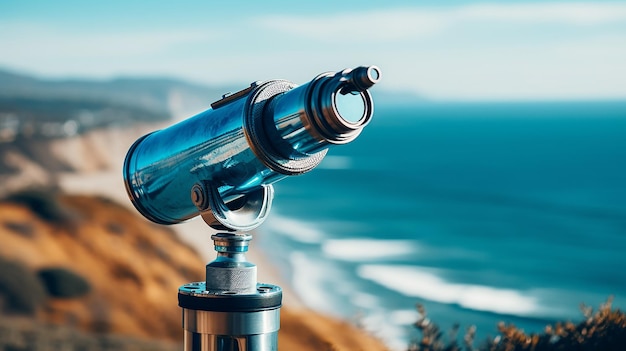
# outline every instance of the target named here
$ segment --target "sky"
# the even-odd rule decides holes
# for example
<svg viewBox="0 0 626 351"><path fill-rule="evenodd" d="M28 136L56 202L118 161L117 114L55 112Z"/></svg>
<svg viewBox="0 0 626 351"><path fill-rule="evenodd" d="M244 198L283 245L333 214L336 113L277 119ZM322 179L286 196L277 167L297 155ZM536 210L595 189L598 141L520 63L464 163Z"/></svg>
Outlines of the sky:
<svg viewBox="0 0 626 351"><path fill-rule="evenodd" d="M414 94L436 101L589 100L626 99L626 1L424 1L414 0L356 1L350 0L282 1L133 0L89 2L82 0L1 0L0 5L0 68L36 75L43 78L90 78L107 79L122 76L166 76L207 84L248 84L255 80L286 79L298 84L306 83L320 73L365 65L377 65L382 71L381 89Z"/></svg>

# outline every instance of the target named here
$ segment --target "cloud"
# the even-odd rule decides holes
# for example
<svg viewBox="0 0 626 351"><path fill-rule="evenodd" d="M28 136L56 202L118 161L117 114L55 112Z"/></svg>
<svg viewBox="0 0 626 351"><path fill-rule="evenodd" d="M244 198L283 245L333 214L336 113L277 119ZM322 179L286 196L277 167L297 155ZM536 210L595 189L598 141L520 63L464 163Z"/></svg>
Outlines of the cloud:
<svg viewBox="0 0 626 351"><path fill-rule="evenodd" d="M84 30L66 29L27 22L5 22L0 27L0 43L3 49L3 59L10 59L14 61L27 60L33 56L46 59L79 58L85 59L92 58L103 59L153 54L169 50L175 46L212 40L217 35L204 31L160 29L149 31L122 31L111 28L105 31L86 28Z"/></svg>
<svg viewBox="0 0 626 351"><path fill-rule="evenodd" d="M466 6L458 10L455 16L461 20L468 20L479 21L486 20L490 21L517 22L536 23L540 22L549 23L561 23L573 25L595 25L621 21L626 21L626 4L606 3L593 3L540 3L518 4L486 4Z"/></svg>
<svg viewBox="0 0 626 351"><path fill-rule="evenodd" d="M318 40L335 42L348 41L378 41L401 40L409 38L423 38L433 36L457 25L485 24L485 22L495 22L513 24L555 24L575 26L591 26L626 21L626 4L602 3L532 3L528 4L476 4L452 7L398 8L356 13L344 13L335 15L295 16L262 16L256 22L264 28Z"/></svg>
<svg viewBox="0 0 626 351"><path fill-rule="evenodd" d="M438 100L556 100L579 99L622 99L626 97L626 70L624 64L626 60L626 33L617 33L580 38L570 38L566 40L523 43L512 43L508 46L495 46L472 49L444 48L436 50L423 49L411 56L412 66L407 70L408 64L404 58L397 56L387 59L380 57L384 62L375 61L383 70L383 78L397 86L408 88Z"/></svg>
<svg viewBox="0 0 626 351"><path fill-rule="evenodd" d="M626 97L626 45L626 3L547 3L496 3L453 6L390 8L387 4L376 10L309 15L299 12L289 15L256 14L252 17L236 17L226 25L209 21L176 24L155 18L155 24L134 27L112 26L106 18L94 19L94 26L86 27L69 21L62 26L57 22L20 22L16 20L0 21L0 65L48 76L86 76L109 77L122 74L163 74L212 83L244 83L259 79L283 78L298 83L306 82L319 73L366 64L376 64L384 71L380 88L410 91L438 100L600 99Z"/></svg>
<svg viewBox="0 0 626 351"><path fill-rule="evenodd" d="M337 15L317 16L313 17L307 16L266 16L258 19L258 24L265 28L319 40L340 42L345 41L363 41L372 40L376 41L401 40L406 38L428 36L443 30L447 24L448 20L439 14L428 11L411 10L406 11L400 9L358 13L349 13Z"/></svg>
<svg viewBox="0 0 626 351"><path fill-rule="evenodd" d="M334 61L365 62L379 65L384 73L381 85L415 92L426 97L439 100L514 100L589 99L618 99L626 97L626 68L626 47L622 43L626 42L626 4L610 3L553 3L501 4L495 3L440 7L422 7L387 9L374 12L346 13L327 16L265 17L260 19L259 26L284 33L285 38L297 39L277 54L287 57L293 54L294 47L307 52L313 65L323 63L329 67Z"/></svg>

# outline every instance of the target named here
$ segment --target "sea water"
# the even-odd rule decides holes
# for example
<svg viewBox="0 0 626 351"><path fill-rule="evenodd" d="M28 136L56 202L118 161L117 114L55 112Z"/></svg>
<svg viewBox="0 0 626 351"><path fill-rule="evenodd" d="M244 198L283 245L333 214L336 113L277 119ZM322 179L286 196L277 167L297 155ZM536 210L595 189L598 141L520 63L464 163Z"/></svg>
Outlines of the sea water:
<svg viewBox="0 0 626 351"><path fill-rule="evenodd" d="M496 335L498 321L512 323L528 332L542 332L547 324L560 320L582 321L581 302L596 307L614 295L614 306L626 308L626 102L557 102L553 103L445 104L428 103L378 106L372 121L353 144L332 148L320 166L308 174L284 180L276 185L276 197L271 216L261 228L258 240L303 302L313 309L358 322L396 349L402 349L417 335L411 324L417 320L416 303L424 304L429 318L445 331L460 322L462 334L471 324L477 327L479 340Z"/></svg>

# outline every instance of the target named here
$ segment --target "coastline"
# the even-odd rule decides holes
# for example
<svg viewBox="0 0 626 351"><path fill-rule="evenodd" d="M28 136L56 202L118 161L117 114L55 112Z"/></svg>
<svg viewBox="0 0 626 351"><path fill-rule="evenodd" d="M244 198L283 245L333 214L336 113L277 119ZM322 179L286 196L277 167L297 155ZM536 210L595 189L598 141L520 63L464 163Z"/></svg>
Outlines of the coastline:
<svg viewBox="0 0 626 351"><path fill-rule="evenodd" d="M255 241L257 234L253 233L253 238L247 254L247 260L257 266L258 281L280 286L283 291L283 306L281 310L281 328L279 332L279 349L290 350L315 351L329 349L340 351L362 350L367 351L381 351L390 349L382 341L373 334L343 319L316 312L307 307L295 292L295 290L280 273L279 267L275 266L267 257L268 253L263 251L262 245ZM65 193L72 194L102 196L108 198L125 207L130 211L140 216L127 197L122 180L118 172L107 171L92 173L86 175L66 174L59 176L59 184ZM204 262L211 262L216 256L210 236L216 232L208 227L201 218L197 217L191 220L168 227L175 231L180 239L193 247Z"/></svg>

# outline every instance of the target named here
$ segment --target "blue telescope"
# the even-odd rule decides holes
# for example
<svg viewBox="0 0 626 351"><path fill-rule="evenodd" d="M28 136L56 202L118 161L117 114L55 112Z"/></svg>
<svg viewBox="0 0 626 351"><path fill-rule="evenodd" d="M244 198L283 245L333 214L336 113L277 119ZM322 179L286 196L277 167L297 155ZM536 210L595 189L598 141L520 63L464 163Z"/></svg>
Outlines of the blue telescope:
<svg viewBox="0 0 626 351"><path fill-rule="evenodd" d="M373 115L373 103L368 89L380 80L380 70L375 66L362 66L333 73L325 73L300 86L284 80L273 80L253 83L247 88L235 93L225 95L207 110L172 126L143 136L133 144L126 156L123 173L127 192L133 204L142 215L154 222L162 224L175 224L199 215L214 229L232 231L247 231L260 225L268 214L273 197L272 184L288 176L301 174L310 171L320 163L332 145L349 143L357 137Z"/></svg>
<svg viewBox="0 0 626 351"><path fill-rule="evenodd" d="M206 266L206 281L189 283L180 287L178 293L179 305L182 309L185 351L276 351L283 291L279 286L258 282L256 266L246 260L245 254L252 236L246 233L235 233L250 230L261 224L268 215L274 194L272 184L288 176L309 172L320 163L332 145L344 144L354 140L368 123L373 113L373 103L368 89L380 80L380 70L374 66L363 66L334 73L323 73L301 87L282 79L252 83L249 87L233 94L228 94L212 104L210 109L165 129L143 136L131 146L124 163L124 180L129 197L138 211L148 219L161 224L174 224L199 215L213 228L222 232L212 235L217 258Z"/></svg>

